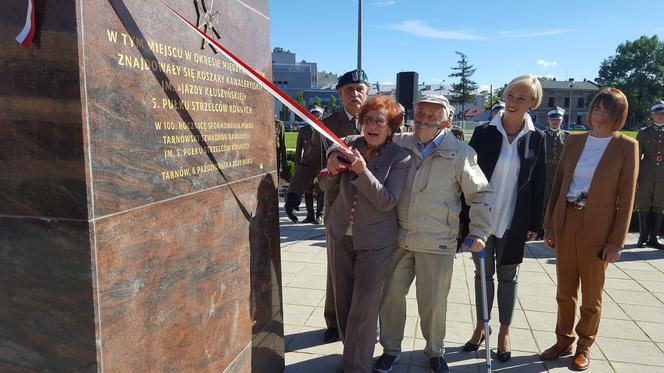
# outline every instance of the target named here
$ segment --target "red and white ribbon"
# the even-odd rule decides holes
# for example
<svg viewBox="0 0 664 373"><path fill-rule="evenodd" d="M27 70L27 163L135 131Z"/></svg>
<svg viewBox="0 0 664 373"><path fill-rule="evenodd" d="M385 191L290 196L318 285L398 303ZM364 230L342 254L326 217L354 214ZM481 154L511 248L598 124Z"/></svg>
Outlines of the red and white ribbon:
<svg viewBox="0 0 664 373"><path fill-rule="evenodd" d="M27 13L26 18L26 22L22 30L16 38L16 41L24 47L27 48L32 42L34 37L35 31L35 21L34 0L28 0Z"/></svg>
<svg viewBox="0 0 664 373"><path fill-rule="evenodd" d="M197 27L164 2L161 3L173 12L173 13L193 30L215 47L226 57L235 63L246 73L263 88L285 105L297 115L302 118L314 128L319 133L341 147L348 149L347 145L340 140L332 131L290 97L240 59L232 54L215 40Z"/></svg>

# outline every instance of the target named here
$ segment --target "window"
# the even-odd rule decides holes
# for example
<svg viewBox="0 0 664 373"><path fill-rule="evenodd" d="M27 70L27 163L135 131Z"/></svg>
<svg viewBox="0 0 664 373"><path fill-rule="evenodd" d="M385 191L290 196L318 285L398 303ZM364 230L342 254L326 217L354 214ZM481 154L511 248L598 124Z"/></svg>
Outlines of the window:
<svg viewBox="0 0 664 373"><path fill-rule="evenodd" d="M577 108L583 108L585 106L585 102L583 101L585 101L583 97L579 97L577 103Z"/></svg>
<svg viewBox="0 0 664 373"><path fill-rule="evenodd" d="M548 102L548 107L551 107L549 108L555 107L555 98L553 97L549 97Z"/></svg>
<svg viewBox="0 0 664 373"><path fill-rule="evenodd" d="M570 99L569 97L565 97L564 102L564 107L568 107L569 109L570 105Z"/></svg>

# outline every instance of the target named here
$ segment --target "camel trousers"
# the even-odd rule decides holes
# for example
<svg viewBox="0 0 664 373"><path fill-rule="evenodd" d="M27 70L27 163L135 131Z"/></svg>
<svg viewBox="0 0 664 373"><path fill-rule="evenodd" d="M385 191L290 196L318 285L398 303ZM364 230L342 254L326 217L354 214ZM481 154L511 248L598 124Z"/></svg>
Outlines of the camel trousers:
<svg viewBox="0 0 664 373"><path fill-rule="evenodd" d="M557 278L557 301L558 307L556 331L558 345L569 345L575 341L574 325L579 285L581 286L581 297L580 318L576 326L575 331L579 338L577 345L589 348L594 343L598 330L600 321L602 304L602 296L607 265L599 256L603 248L602 245L589 245L580 243L583 234L582 225L584 211L567 205L564 223L565 227L559 237L555 237L556 264Z"/></svg>

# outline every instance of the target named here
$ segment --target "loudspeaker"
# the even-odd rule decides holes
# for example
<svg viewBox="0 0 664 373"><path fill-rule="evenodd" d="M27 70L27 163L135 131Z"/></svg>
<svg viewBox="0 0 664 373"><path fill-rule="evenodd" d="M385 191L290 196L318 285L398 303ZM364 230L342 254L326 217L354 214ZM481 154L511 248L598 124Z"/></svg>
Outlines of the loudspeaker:
<svg viewBox="0 0 664 373"><path fill-rule="evenodd" d="M413 104L415 99L417 95L418 81L418 73L411 71L409 72L401 72L397 73L397 80L396 93L397 101L402 105L403 105L407 113L412 113L413 109Z"/></svg>

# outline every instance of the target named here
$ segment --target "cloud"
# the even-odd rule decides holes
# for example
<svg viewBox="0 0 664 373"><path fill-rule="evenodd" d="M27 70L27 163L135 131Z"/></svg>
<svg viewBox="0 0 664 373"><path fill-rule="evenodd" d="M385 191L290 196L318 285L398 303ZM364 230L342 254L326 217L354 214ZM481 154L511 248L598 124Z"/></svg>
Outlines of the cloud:
<svg viewBox="0 0 664 373"><path fill-rule="evenodd" d="M554 61L546 61L542 59L538 59L540 60L537 60L537 65L539 65L545 68L558 66L558 63Z"/></svg>
<svg viewBox="0 0 664 373"><path fill-rule="evenodd" d="M392 0L379 0L375 1L372 1L370 4L374 6L381 7L387 7L392 6L396 4L396 1Z"/></svg>
<svg viewBox="0 0 664 373"><path fill-rule="evenodd" d="M407 20L400 23L386 26L386 28L399 31L418 36L435 39L464 40L481 40L485 38L476 35L460 31L452 30L445 30L437 29L427 25L422 20Z"/></svg>
<svg viewBox="0 0 664 373"><path fill-rule="evenodd" d="M383 85L395 85L395 83L394 82L386 81L385 82L381 82L378 84Z"/></svg>
<svg viewBox="0 0 664 373"><path fill-rule="evenodd" d="M551 29L553 30L535 31L514 30L497 32L496 35L503 38L519 38L536 37L557 35L570 32L572 30L566 29Z"/></svg>

